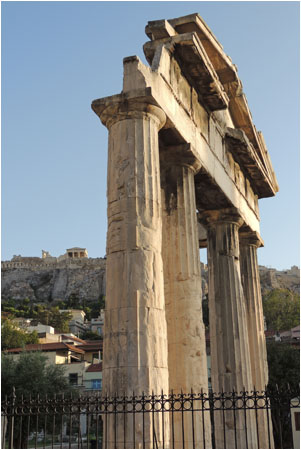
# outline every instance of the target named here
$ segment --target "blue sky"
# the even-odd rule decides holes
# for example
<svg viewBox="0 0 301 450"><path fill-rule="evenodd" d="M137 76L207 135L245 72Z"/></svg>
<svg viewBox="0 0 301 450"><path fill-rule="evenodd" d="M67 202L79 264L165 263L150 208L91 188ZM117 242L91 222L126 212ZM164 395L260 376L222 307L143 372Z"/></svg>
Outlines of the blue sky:
<svg viewBox="0 0 301 450"><path fill-rule="evenodd" d="M106 191L107 131L90 108L91 100L119 93L122 88L122 61L125 56L137 55L145 62L142 46L148 39L144 31L148 20L167 19L196 12L202 16L237 66L257 129L263 132L281 189L275 198L260 199L261 233L266 245L259 252L259 263L281 269L299 265L299 98L299 52L299 2L2 2L2 260L10 259L15 253L25 256L40 256L42 248L57 256L64 253L66 248L75 246L86 247L91 257L103 256L105 252L106 230Z"/></svg>

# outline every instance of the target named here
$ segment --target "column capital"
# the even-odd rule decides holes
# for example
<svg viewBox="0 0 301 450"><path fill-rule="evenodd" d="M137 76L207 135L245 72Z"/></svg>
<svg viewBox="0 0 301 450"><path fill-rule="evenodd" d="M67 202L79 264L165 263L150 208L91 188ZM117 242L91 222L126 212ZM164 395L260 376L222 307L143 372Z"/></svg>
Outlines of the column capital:
<svg viewBox="0 0 301 450"><path fill-rule="evenodd" d="M189 142L184 144L163 146L160 146L160 163L161 167L179 166L183 167L187 167L195 173L199 171L201 167L201 163L199 159L194 152Z"/></svg>
<svg viewBox="0 0 301 450"><path fill-rule="evenodd" d="M93 101L91 106L93 110L98 116L103 124L109 129L118 121L129 119L153 118L158 126L158 130L162 128L166 121L166 116L163 110L159 107L153 104L154 103L148 89L147 89L126 93L121 93L121 94L103 98Z"/></svg>
<svg viewBox="0 0 301 450"><path fill-rule="evenodd" d="M237 208L233 207L225 208L217 210L211 210L203 211L198 214L198 221L202 224L207 228L209 228L218 224L227 223L231 223L238 226L238 228L243 225L244 221L239 212Z"/></svg>
<svg viewBox="0 0 301 450"><path fill-rule="evenodd" d="M255 231L240 231L239 234L240 245L243 246L253 246L257 248L262 247L264 246L264 242L261 237L259 233Z"/></svg>

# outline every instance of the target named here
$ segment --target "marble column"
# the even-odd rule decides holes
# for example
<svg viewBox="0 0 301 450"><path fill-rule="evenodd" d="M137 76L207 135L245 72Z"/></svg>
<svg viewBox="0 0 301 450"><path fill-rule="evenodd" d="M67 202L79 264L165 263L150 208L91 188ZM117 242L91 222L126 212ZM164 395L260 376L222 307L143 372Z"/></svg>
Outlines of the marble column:
<svg viewBox="0 0 301 450"><path fill-rule="evenodd" d="M246 312L248 333L249 337L250 359L253 385L257 391L264 391L268 382L268 372L266 344L264 329L264 322L260 281L257 257L257 248L263 246L263 242L257 232L242 232L239 234L240 242L240 254L241 276L246 305ZM258 421L258 438L259 436L258 448L273 448L273 438L271 416L267 417L266 411L262 410L257 411Z"/></svg>
<svg viewBox="0 0 301 450"><path fill-rule="evenodd" d="M192 159L189 145L170 147L160 150L163 221L163 240L162 250L164 273L164 284L168 342L169 388L176 394L193 392L198 394L202 391L208 393L208 381L205 333L202 315L202 292L195 195L194 176L196 171L199 167L197 160ZM206 413L195 412L194 417L189 413L184 414L183 423L184 436L182 436L182 413L175 413L171 441L173 448L211 448L211 438L210 415ZM202 406L195 402L194 408ZM204 417L204 426L201 425Z"/></svg>
<svg viewBox="0 0 301 450"><path fill-rule="evenodd" d="M107 261L106 270L106 302L104 336L103 393L110 394L130 395L134 394L159 394L168 392L168 373L167 336L165 312L162 257L161 253L162 225L158 132L165 122L165 114L157 107L144 102L126 101L121 96L114 96L113 104L108 104L108 99L97 100L92 107L109 130L108 169L107 194L108 202ZM126 448L153 448L155 438L158 445L162 447L162 420L157 413L153 424L151 414L139 415L126 414ZM123 418L120 414L120 423L117 427L117 445L114 441L114 419L112 416L105 439L107 448L124 448L124 429ZM165 417L165 446L168 447L168 425ZM133 439L133 427L135 431L135 443Z"/></svg>
<svg viewBox="0 0 301 450"><path fill-rule="evenodd" d="M207 229L208 245L209 291L209 312L210 334L211 368L212 387L214 392L230 392L234 389L239 395L242 390L252 391L252 378L245 301L241 281L239 254L239 238L238 231L243 221L235 208L226 208L221 210L206 211L199 216ZM248 411L245 417L243 411L227 411L223 414L218 412L215 413L215 432L216 448L257 448L255 416L252 411Z"/></svg>

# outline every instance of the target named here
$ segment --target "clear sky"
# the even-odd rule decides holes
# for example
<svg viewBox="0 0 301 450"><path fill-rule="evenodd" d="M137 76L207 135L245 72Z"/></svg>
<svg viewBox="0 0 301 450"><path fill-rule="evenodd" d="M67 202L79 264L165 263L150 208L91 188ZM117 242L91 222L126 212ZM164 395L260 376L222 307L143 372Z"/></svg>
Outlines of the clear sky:
<svg viewBox="0 0 301 450"><path fill-rule="evenodd" d="M2 4L2 260L10 259L15 253L25 256L40 256L42 248L57 256L64 253L66 248L75 246L86 247L91 257L105 256L106 234L106 191L107 131L90 108L91 100L119 93L122 88L123 67L121 62L125 56L137 55L145 62L142 46L148 39L144 32L148 20L167 19L198 12L208 24L238 69L256 127L263 132L281 189L275 198L260 199L261 233L266 245L259 252L259 263L281 269L299 265L299 76L299 20L299 2L3 2Z"/></svg>

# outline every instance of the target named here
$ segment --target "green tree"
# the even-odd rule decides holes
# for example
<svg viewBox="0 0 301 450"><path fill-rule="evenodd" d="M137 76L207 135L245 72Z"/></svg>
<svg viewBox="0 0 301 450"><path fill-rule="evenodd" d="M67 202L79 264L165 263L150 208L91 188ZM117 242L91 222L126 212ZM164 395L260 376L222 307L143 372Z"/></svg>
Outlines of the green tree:
<svg viewBox="0 0 301 450"><path fill-rule="evenodd" d="M69 323L72 318L72 314L68 312L60 312L58 306L49 307L44 305L38 304L36 307L36 313L34 316L40 323L51 326L58 331L63 332L69 332Z"/></svg>
<svg viewBox="0 0 301 450"><path fill-rule="evenodd" d="M291 387L292 397L299 394L300 364L300 350L295 346L279 342L267 343L267 351L269 374L269 385L272 395L270 396L271 406L271 414L273 426L275 448L293 448L291 428L290 408L288 401L288 384ZM277 384L278 389L274 395Z"/></svg>
<svg viewBox="0 0 301 450"><path fill-rule="evenodd" d="M90 310L88 315L89 319L93 318L97 318L99 316L100 312L101 309L105 309L105 296L101 295L98 300L93 302L89 304Z"/></svg>
<svg viewBox="0 0 301 450"><path fill-rule="evenodd" d="M267 327L270 330L281 331L288 330L296 326L300 323L299 316L300 318L300 297L298 294L286 289L275 289L263 295L263 311L266 319Z"/></svg>
<svg viewBox="0 0 301 450"><path fill-rule="evenodd" d="M6 312L10 312L13 316L18 317L23 317L27 318L31 317L32 306L33 304L31 300L27 298L24 299L20 301L14 300L15 299L4 300L1 305L2 309L2 311Z"/></svg>
<svg viewBox="0 0 301 450"><path fill-rule="evenodd" d="M42 400L47 394L50 398L54 395L66 394L74 392L65 375L63 366L47 363L47 357L39 352L22 352L17 360L8 355L2 354L2 363L1 368L2 375L1 379L2 395L11 396L14 387L17 400L22 394L26 399L30 396L36 398L38 394ZM28 433L42 431L44 422L48 430L54 426L52 417L48 415L44 416L42 412L39 417L34 415L23 417L23 423L19 415L15 416L14 423L14 444L12 448L27 448L28 444ZM11 425L11 419L9 416L5 425L7 431ZM64 419L58 413L56 428L58 428L58 424ZM55 433L60 432L56 429Z"/></svg>
<svg viewBox="0 0 301 450"><path fill-rule="evenodd" d="M51 318L51 314L49 309L44 307L41 307L39 304L38 306L37 315L36 319L37 318L39 322L45 325L52 325L50 324Z"/></svg>
<svg viewBox="0 0 301 450"><path fill-rule="evenodd" d="M292 345L279 342L267 342L267 352L269 375L269 385L273 386L277 385L285 388L289 383L292 387L298 385L300 377L300 349Z"/></svg>
<svg viewBox="0 0 301 450"><path fill-rule="evenodd" d="M60 313L59 308L58 306L56 307L51 307L49 313L50 313L49 324L57 330L61 332L69 332L69 323L72 318L72 314L68 312L61 312Z"/></svg>
<svg viewBox="0 0 301 450"><path fill-rule="evenodd" d="M100 335L90 330L86 330L81 336L81 339L86 340L100 340L103 338Z"/></svg>
<svg viewBox="0 0 301 450"><path fill-rule="evenodd" d="M1 349L3 350L11 348L23 347L28 344L38 343L38 335L36 331L31 332L27 332L23 330L17 328L10 319L6 318L7 319L2 320L1 329Z"/></svg>
<svg viewBox="0 0 301 450"><path fill-rule="evenodd" d="M15 360L9 355L2 354L1 369L1 385L3 393L9 395L15 386L16 395L22 395L26 396L30 394L34 396L38 394L42 396L47 395L57 394L70 391L70 386L68 380L65 375L65 368L61 365L51 364L47 363L47 357L40 352L27 352L25 351L20 353L19 359Z"/></svg>

